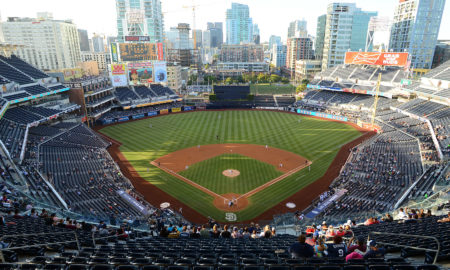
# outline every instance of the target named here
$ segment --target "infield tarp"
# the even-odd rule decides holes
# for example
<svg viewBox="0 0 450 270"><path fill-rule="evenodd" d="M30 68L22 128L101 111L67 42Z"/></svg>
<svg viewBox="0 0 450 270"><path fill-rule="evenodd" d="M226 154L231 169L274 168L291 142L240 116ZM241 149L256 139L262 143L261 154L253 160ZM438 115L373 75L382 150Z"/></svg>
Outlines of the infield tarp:
<svg viewBox="0 0 450 270"><path fill-rule="evenodd" d="M343 116L334 115L320 112L304 110L303 109L299 109L298 108L297 113L301 114L314 116L322 118L335 120L347 122L348 120L348 118Z"/></svg>

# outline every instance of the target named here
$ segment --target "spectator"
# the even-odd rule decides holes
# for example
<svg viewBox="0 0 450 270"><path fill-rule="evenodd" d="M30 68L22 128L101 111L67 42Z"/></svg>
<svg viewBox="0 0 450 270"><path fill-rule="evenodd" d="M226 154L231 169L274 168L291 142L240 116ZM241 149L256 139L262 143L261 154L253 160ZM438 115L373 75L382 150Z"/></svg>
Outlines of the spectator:
<svg viewBox="0 0 450 270"><path fill-rule="evenodd" d="M328 247L325 243L325 239L321 237L322 238L318 238L317 243L314 247L315 256L319 258L326 257L328 254L328 250L327 252Z"/></svg>
<svg viewBox="0 0 450 270"><path fill-rule="evenodd" d="M363 236L359 236L357 239L357 243L356 245L352 245L348 247L348 253L351 253L355 251L355 250L359 250L365 253L367 249L366 241L364 237ZM351 244L354 240L354 238L352 238L349 243Z"/></svg>
<svg viewBox="0 0 450 270"><path fill-rule="evenodd" d="M202 238L210 238L210 234L209 230L207 230L205 225L202 225L200 232L201 239Z"/></svg>
<svg viewBox="0 0 450 270"><path fill-rule="evenodd" d="M326 238L329 239L333 238L336 234L336 233L333 226L331 224L328 228L328 230L326 232Z"/></svg>
<svg viewBox="0 0 450 270"><path fill-rule="evenodd" d="M182 229L182 230L179 235L179 238L189 238L190 235L188 231L187 230L187 226L183 226Z"/></svg>
<svg viewBox="0 0 450 270"><path fill-rule="evenodd" d="M398 219L404 220L408 218L408 215L406 214L406 210L405 208L405 212L403 208L401 208L400 207L399 212L397 216L397 220Z"/></svg>
<svg viewBox="0 0 450 270"><path fill-rule="evenodd" d="M162 228L159 234L160 237L167 238L169 234L169 233L166 227L165 226L163 227Z"/></svg>
<svg viewBox="0 0 450 270"><path fill-rule="evenodd" d="M393 217L388 213L386 213L385 217L382 218L382 221L387 222L391 222L393 221Z"/></svg>
<svg viewBox="0 0 450 270"><path fill-rule="evenodd" d="M242 238L242 234L240 233L238 228L236 227L233 228L233 234L232 232L231 237L236 239L237 238Z"/></svg>
<svg viewBox="0 0 450 270"><path fill-rule="evenodd" d="M385 249L383 248L379 248L375 240L371 240L370 242L369 240L369 251L364 255L364 259L373 258L379 258L384 257L385 251Z"/></svg>
<svg viewBox="0 0 450 270"><path fill-rule="evenodd" d="M295 243L289 247L289 253L291 253L292 258L308 258L313 256L314 254L314 249L309 245L305 243L306 239L306 236L302 234L298 238L298 242Z"/></svg>
<svg viewBox="0 0 450 270"><path fill-rule="evenodd" d="M343 241L342 237L335 235L333 239L333 244L329 245L328 248L328 256L330 257L341 258L345 257L345 256L347 252L347 248Z"/></svg>
<svg viewBox="0 0 450 270"><path fill-rule="evenodd" d="M450 222L450 213L449 211L447 217L445 217L441 219L440 219L436 222L443 223Z"/></svg>
<svg viewBox="0 0 450 270"><path fill-rule="evenodd" d="M190 235L191 238L200 238L200 234L197 227L195 225L193 229L193 230Z"/></svg>
<svg viewBox="0 0 450 270"><path fill-rule="evenodd" d="M16 209L15 208L13 218L17 219L21 219L24 217L19 214L19 211L20 210Z"/></svg>
<svg viewBox="0 0 450 270"><path fill-rule="evenodd" d="M213 227L213 228L211 232L211 237L214 238L219 238L221 234L220 229L219 231L218 227L216 223Z"/></svg>
<svg viewBox="0 0 450 270"><path fill-rule="evenodd" d="M224 238L231 238L231 234L228 230L228 225L225 225L221 234L221 237Z"/></svg>
<svg viewBox="0 0 450 270"><path fill-rule="evenodd" d="M248 230L248 227L245 227L242 234L242 238L247 239L249 239L251 235L250 234Z"/></svg>

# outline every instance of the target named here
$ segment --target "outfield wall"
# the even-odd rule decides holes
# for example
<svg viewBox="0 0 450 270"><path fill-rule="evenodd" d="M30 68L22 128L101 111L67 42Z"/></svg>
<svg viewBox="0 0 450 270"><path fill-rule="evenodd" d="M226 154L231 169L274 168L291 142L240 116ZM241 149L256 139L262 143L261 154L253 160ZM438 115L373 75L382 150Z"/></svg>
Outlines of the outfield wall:
<svg viewBox="0 0 450 270"><path fill-rule="evenodd" d="M106 125L114 123L125 122L132 120L135 120L147 117L150 117L160 115L166 115L166 114L179 112L186 111L192 111L196 109L196 107L194 106L182 106L184 107L180 107L169 109L165 109L143 113L134 113L130 111L128 115L121 116L119 117L113 117L100 120L97 122L101 125Z"/></svg>

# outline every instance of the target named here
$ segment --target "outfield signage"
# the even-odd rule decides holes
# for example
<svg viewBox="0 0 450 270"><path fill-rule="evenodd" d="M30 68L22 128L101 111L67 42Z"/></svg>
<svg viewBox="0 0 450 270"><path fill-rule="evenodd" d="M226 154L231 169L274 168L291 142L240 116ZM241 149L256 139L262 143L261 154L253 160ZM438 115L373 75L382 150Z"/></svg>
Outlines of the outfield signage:
<svg viewBox="0 0 450 270"><path fill-rule="evenodd" d="M118 118L118 122L122 122L127 121L129 120L129 116L125 116L127 117L122 117Z"/></svg>
<svg viewBox="0 0 450 270"><path fill-rule="evenodd" d="M104 125L113 123L114 121L114 119L105 119L102 121Z"/></svg>
<svg viewBox="0 0 450 270"><path fill-rule="evenodd" d="M348 120L348 118L343 116L334 115L320 112L299 109L298 108L297 113L301 114L314 116L322 118L335 120L347 122Z"/></svg>
<svg viewBox="0 0 450 270"><path fill-rule="evenodd" d="M174 112L181 112L181 107L176 107L178 108L172 108L171 111Z"/></svg>
<svg viewBox="0 0 450 270"><path fill-rule="evenodd" d="M169 112L169 110L167 109L162 109L164 110L160 110L160 114L162 115L170 113Z"/></svg>
<svg viewBox="0 0 450 270"><path fill-rule="evenodd" d="M143 114L137 114L139 115L134 115L133 114L132 119L138 119L143 118L146 116Z"/></svg>
<svg viewBox="0 0 450 270"><path fill-rule="evenodd" d="M184 111L189 111L193 110L193 107L191 106L184 106L183 110L184 108Z"/></svg>
<svg viewBox="0 0 450 270"><path fill-rule="evenodd" d="M148 114L146 115L151 116L156 116L157 115L157 111L151 111L153 112L148 112Z"/></svg>
<svg viewBox="0 0 450 270"><path fill-rule="evenodd" d="M150 37L148 36L125 36L125 41L129 42L133 42L133 41L137 42L141 42L145 41L149 42L150 41Z"/></svg>

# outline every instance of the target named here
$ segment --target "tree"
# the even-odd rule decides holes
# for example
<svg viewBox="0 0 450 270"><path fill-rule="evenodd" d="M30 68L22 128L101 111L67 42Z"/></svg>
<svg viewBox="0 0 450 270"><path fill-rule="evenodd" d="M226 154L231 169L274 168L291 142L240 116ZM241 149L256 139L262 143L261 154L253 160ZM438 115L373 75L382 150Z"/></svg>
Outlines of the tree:
<svg viewBox="0 0 450 270"><path fill-rule="evenodd" d="M283 84L288 84L290 82L288 78L284 77L283 78L282 76L281 81Z"/></svg>
<svg viewBox="0 0 450 270"><path fill-rule="evenodd" d="M233 83L233 79L231 77L227 77L225 81L225 84L232 84Z"/></svg>
<svg viewBox="0 0 450 270"><path fill-rule="evenodd" d="M307 79L303 79L301 83L307 85L310 81Z"/></svg>
<svg viewBox="0 0 450 270"><path fill-rule="evenodd" d="M273 74L270 76L270 82L275 83L277 83L281 81L281 77L279 75Z"/></svg>
<svg viewBox="0 0 450 270"><path fill-rule="evenodd" d="M299 93L305 91L307 87L306 88L306 84L299 84L301 85L297 86L296 91L296 93Z"/></svg>
<svg viewBox="0 0 450 270"><path fill-rule="evenodd" d="M197 75L193 74L191 75L190 76L188 81L188 85L192 85L197 83Z"/></svg>

